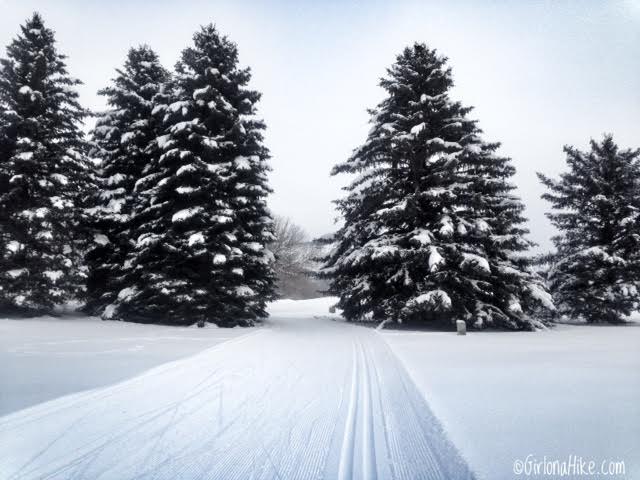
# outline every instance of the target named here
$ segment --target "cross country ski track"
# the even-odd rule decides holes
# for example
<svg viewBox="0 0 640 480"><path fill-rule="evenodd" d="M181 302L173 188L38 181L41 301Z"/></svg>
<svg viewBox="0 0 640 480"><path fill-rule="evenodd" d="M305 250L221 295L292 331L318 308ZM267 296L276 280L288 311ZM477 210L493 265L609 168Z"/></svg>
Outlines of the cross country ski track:
<svg viewBox="0 0 640 480"><path fill-rule="evenodd" d="M475 478L391 350L376 331L330 319L291 314L274 317L263 327L188 358L165 364L119 384L62 397L0 418L0 478L7 480L57 479L62 480L232 480L285 479L368 480L471 479Z"/></svg>

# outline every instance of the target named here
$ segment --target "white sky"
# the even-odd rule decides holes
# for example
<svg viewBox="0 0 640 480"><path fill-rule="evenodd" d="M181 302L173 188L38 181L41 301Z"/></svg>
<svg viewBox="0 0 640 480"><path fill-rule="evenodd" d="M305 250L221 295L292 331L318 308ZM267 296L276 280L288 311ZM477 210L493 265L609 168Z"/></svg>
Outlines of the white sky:
<svg viewBox="0 0 640 480"><path fill-rule="evenodd" d="M556 174L563 168L563 144L586 148L589 139L610 131L622 147L640 147L640 0L594 1L374 1L238 1L42 0L0 0L0 46L5 47L18 31L18 27L35 9L43 14L47 25L56 31L60 50L67 55L71 73L85 82L80 95L85 106L99 110L105 103L95 92L107 84L115 68L122 64L129 46L146 43L156 50L167 67L171 68L199 25L212 22L239 45L241 63L253 68L252 86L264 93L259 112L267 123L266 143L272 154L271 184L275 191L269 202L274 213L289 216L314 236L333 231L335 214L331 201L340 195L346 178L329 177L330 168L363 142L368 130L366 109L375 105L384 95L376 83L403 47L416 41L425 42L449 57L456 84L452 97L476 108L472 117L479 119L487 140L503 142L501 153L512 157L518 172L515 179L527 208L533 240L548 248L552 229L543 215L548 205L538 198L542 192L534 171Z"/></svg>

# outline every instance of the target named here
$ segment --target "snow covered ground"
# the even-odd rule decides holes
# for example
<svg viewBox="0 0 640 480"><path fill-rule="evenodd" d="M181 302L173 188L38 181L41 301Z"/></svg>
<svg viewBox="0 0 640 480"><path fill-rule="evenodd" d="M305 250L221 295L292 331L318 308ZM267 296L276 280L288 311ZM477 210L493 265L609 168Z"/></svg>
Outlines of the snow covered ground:
<svg viewBox="0 0 640 480"><path fill-rule="evenodd" d="M404 365L455 444L480 478L489 480L514 479L513 465L516 460L525 460L530 453L532 458L565 461L571 455L595 461L599 469L602 461L625 461L626 475L612 478L640 479L640 324L629 326L583 326L561 325L550 331L533 333L489 332L471 333L463 337L450 333L385 331L381 333Z"/></svg>
<svg viewBox="0 0 640 480"><path fill-rule="evenodd" d="M106 322L90 317L43 318L14 320L0 319L0 415L4 414L64 395L92 388L109 385L129 378L155 366L190 355L246 332L240 328L230 329L220 329L208 327L204 329L169 327L118 322Z"/></svg>
<svg viewBox="0 0 640 480"><path fill-rule="evenodd" d="M90 480L163 479L354 479L472 479L472 475L383 339L375 331L327 318L314 318L313 312L327 314L327 300L300 303L283 301L274 306L267 326L189 357L165 364L132 379L110 386L66 396L0 417L0 478L9 480L28 479L84 479Z"/></svg>
<svg viewBox="0 0 640 480"><path fill-rule="evenodd" d="M246 479L461 479L477 477L488 480L514 479L513 463L530 455L563 461L570 454L590 460L625 460L626 476L606 478L637 478L640 471L640 326L614 327L563 326L543 333L480 332L461 337L445 332L381 331L345 323L328 313L331 298L305 301L280 300L271 306L271 319L259 329L186 329L104 322L89 319L0 321L2 386L6 385L15 405L34 403L33 392L14 387L27 383L33 391L41 381L48 400L54 396L56 383L65 385L61 394L82 390L91 382L98 387L54 399L0 417L0 479L23 479Z"/></svg>

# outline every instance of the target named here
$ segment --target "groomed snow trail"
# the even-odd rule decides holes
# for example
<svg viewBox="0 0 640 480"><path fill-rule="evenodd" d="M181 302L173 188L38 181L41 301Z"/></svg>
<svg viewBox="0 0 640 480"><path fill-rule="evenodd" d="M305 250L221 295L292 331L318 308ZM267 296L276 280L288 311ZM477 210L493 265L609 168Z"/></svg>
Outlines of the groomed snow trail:
<svg viewBox="0 0 640 480"><path fill-rule="evenodd" d="M0 418L0 478L7 480L42 479L130 480L261 479L378 479L434 479L457 480L474 478L393 353L376 331L325 318L314 318L293 313L276 316L262 328L196 355L155 368L142 375L113 386L62 397Z"/></svg>

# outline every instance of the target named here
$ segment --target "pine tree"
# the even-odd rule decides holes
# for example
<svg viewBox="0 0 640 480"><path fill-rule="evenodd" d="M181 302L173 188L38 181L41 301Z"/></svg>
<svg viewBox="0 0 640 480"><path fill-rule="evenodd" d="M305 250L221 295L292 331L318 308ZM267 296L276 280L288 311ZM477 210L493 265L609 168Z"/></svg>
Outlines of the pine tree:
<svg viewBox="0 0 640 480"><path fill-rule="evenodd" d="M81 82L70 77L65 64L65 56L57 52L53 31L45 27L42 18L36 12L21 28L21 33L7 46L7 58L0 60L0 311L28 315L50 312L54 306L78 296L81 292L85 274L81 262L84 225L81 208L83 195L88 194L90 184L85 140L79 127L86 113L79 105L75 87Z"/></svg>
<svg viewBox="0 0 640 480"><path fill-rule="evenodd" d="M137 223L134 213L142 198L134 189L136 183L143 175L143 171L158 152L154 144L159 127L151 112L154 107L153 100L155 96L161 94L170 74L161 66L157 54L146 45L129 50L123 69L117 69L117 75L111 85L98 93L106 97L110 109L99 116L92 134L95 147L95 157L100 160L99 181L100 191L93 199L93 204L89 211L93 219L95 231L93 247L89 250L86 257L89 270L87 285L87 310L96 314L114 302L127 274L124 264L128 253L131 249L132 235Z"/></svg>
<svg viewBox="0 0 640 480"><path fill-rule="evenodd" d="M568 172L561 174L557 181L539 173L539 178L550 191L541 197L550 202L554 211L546 215L560 232L553 240L556 251L549 256L551 266L548 272L548 281L559 313L574 318L581 318L591 323L601 322L620 323L626 315L639 306L640 296L640 150L620 150L610 135L606 135L600 144L592 140L590 151L583 152L570 146L564 148L567 158Z"/></svg>
<svg viewBox="0 0 640 480"><path fill-rule="evenodd" d="M135 190L147 199L138 213L141 222L133 236L137 243L126 261L134 274L107 313L113 318L137 321L182 324L210 321L222 326L249 325L266 315L265 302L273 297L274 285L271 253L264 246L273 239L271 218L266 208L266 196L270 191L266 179L268 151L262 144L263 122L254 118L256 103L261 95L247 87L251 71L238 67L237 47L209 24L194 35L194 45L184 50L177 65L173 89L164 104L159 100L154 112L163 121L164 133L155 141L162 154L152 160Z"/></svg>
<svg viewBox="0 0 640 480"><path fill-rule="evenodd" d="M540 324L527 314L537 304L552 306L540 278L533 272L525 255L532 243L525 238L523 206L509 181L515 171L509 160L496 154L499 144L484 142L475 121L467 118L471 109L451 100L448 93L453 84L450 68L446 67L446 59L421 43L405 49L380 83L388 95L370 114L372 126L366 142L345 162L337 165L331 174L348 173L357 175L346 189L348 195L336 202L345 224L335 235L335 247L327 257L323 276L331 280L330 292L339 296L339 306L348 320L373 319L391 319L396 321L449 322L460 319L477 328L490 327L530 330Z"/></svg>

